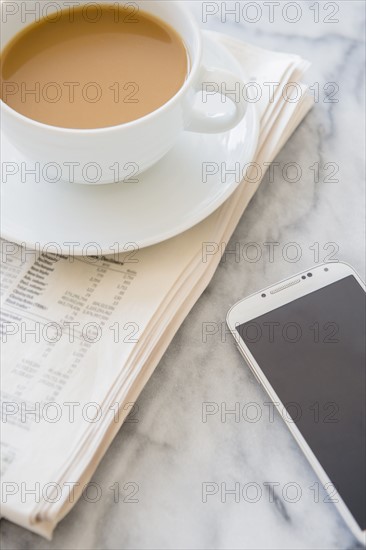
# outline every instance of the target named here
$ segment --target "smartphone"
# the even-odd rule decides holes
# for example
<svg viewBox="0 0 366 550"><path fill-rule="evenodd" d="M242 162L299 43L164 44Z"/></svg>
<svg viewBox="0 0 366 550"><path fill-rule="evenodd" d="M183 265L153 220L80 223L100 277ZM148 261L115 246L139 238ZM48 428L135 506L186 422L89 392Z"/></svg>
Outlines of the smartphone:
<svg viewBox="0 0 366 550"><path fill-rule="evenodd" d="M321 265L276 284L241 301L231 308L227 317L228 326L236 341L237 345L257 380L263 387L280 412L285 410L284 420L310 463L344 519L358 540L365 542L366 516L366 447L365 404L366 400L365 353L365 285L357 274L348 264L332 263Z"/></svg>

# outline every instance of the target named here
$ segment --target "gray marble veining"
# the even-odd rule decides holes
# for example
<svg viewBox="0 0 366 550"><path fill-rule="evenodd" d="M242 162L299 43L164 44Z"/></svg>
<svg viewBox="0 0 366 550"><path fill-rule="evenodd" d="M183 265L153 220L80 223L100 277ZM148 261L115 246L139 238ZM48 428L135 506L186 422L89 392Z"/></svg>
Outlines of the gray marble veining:
<svg viewBox="0 0 366 550"><path fill-rule="evenodd" d="M263 47L300 54L313 63L307 77L315 92L319 89L319 101L278 157L280 168L290 162L298 162L304 174L298 183L289 183L278 170L272 183L267 176L237 228L228 249L256 242L264 252L257 262L227 254L223 259L212 282L182 326L138 401L137 422L127 422L120 431L93 478L102 488L102 498L94 504L82 499L56 529L53 541L48 542L6 521L0 525L3 549L256 549L346 549L356 548L357 544L331 504L324 501L326 493L317 485L317 478L298 448L279 415L270 416L266 397L240 356L223 325L229 307L239 299L259 289L332 257L352 264L365 278L364 241L365 190L364 157L364 36L365 16L363 2L331 2L333 9L319 3L319 23L314 22L315 12L310 10L312 3L298 2L303 12L297 24L286 21L281 8L271 24L263 2L256 3L263 10L259 22L249 23L243 16L236 22L230 16L224 24L219 13L202 22L202 2L188 2L203 28L224 32ZM232 414L221 419L220 413L208 416L205 423L202 413L204 403L216 403L219 410L240 408L240 421ZM238 482L241 490L248 489L247 497L235 502L235 495L228 495L226 503L221 501L221 482L232 490ZM281 253L288 243L298 243L302 257L293 264ZM331 82L337 84L336 103L325 103L324 87ZM222 328L214 335L203 338L203 323L215 323ZM261 415L257 422L250 421L248 403L260 404ZM265 243L277 243L274 261L270 261ZM207 489L220 488L218 493L203 498L203 483ZM300 498L294 503L293 482L302 489ZM314 181L313 165L318 162L320 166L319 182ZM115 503L113 487L118 483L122 496ZM325 22L327 16L340 22ZM332 16L334 6L340 9ZM261 491L254 495L254 486Z"/></svg>

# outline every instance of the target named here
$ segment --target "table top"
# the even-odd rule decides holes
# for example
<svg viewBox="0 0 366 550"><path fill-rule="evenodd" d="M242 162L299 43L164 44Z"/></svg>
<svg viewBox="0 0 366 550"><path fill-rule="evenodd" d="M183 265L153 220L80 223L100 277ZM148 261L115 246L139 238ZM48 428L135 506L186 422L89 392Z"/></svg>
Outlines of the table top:
<svg viewBox="0 0 366 550"><path fill-rule="evenodd" d="M228 2L195 2L188 2L203 29L216 30L266 48L299 54L313 63L306 77L316 98L315 106L277 158L273 176L267 174L258 192L243 216L228 246L229 251L241 251L224 257L210 285L184 322L137 403L136 414L124 424L92 479L98 485L100 496L95 503L83 497L57 528L51 543L5 520L1 522L2 548L7 549L218 549L355 548L355 541L331 503L327 503L324 490L278 414L271 418L268 399L241 358L225 328L226 311L240 298L316 264L333 259L348 262L365 278L364 204L364 37L365 15L363 2L298 3ZM302 175L298 183L291 183L286 171L287 163L297 163ZM290 243L296 243L299 252L296 264L287 253ZM251 402L260 407L260 416L252 422L248 406ZM254 262L248 243L254 243L259 254ZM207 322L218 328L213 335L206 335ZM205 416L208 402L215 414ZM274 256L269 255L271 242Z"/></svg>

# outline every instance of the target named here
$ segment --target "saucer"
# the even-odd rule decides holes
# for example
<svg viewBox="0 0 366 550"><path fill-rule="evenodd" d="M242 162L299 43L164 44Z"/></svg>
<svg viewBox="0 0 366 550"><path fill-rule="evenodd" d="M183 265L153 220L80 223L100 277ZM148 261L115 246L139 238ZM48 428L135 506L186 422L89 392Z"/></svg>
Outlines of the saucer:
<svg viewBox="0 0 366 550"><path fill-rule="evenodd" d="M15 176L10 176L1 183L1 237L9 241L25 245L32 249L44 249L49 243L57 243L57 251L68 254L72 242L74 254L111 254L118 246L121 251L129 244L141 248L159 243L186 231L207 217L223 204L240 184L240 175L247 164L253 161L258 139L258 122L255 106L248 102L248 110L243 122L228 132L217 134L200 134L184 132L173 149L157 164L147 171L135 177L136 181L126 181L110 185L80 185L60 182L56 183L28 176L25 183L21 173L35 166L25 161L2 134L2 175L6 163L18 172ZM228 50L215 42L215 33L204 32L204 63L232 71L245 81L242 68ZM230 108L230 102L222 103L221 96L212 96L207 106L221 112ZM97 245L88 247L91 242Z"/></svg>

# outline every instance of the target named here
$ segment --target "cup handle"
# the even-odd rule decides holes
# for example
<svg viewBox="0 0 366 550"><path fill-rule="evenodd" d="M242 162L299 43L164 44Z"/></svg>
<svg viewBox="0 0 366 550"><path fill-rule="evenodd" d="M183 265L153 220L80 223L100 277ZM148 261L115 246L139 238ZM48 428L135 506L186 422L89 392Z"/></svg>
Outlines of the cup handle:
<svg viewBox="0 0 366 550"><path fill-rule="evenodd" d="M235 113L231 114L227 112L219 114L216 113L208 114L204 112L197 107L193 107L191 114L191 123L185 130L192 132L215 134L231 130L234 127L244 118L247 108L247 104L243 94L244 86L244 82L231 72L225 70L202 67L201 74L195 87L196 93L203 92L201 93L219 94L229 99L235 106ZM237 100L234 99L237 95Z"/></svg>

